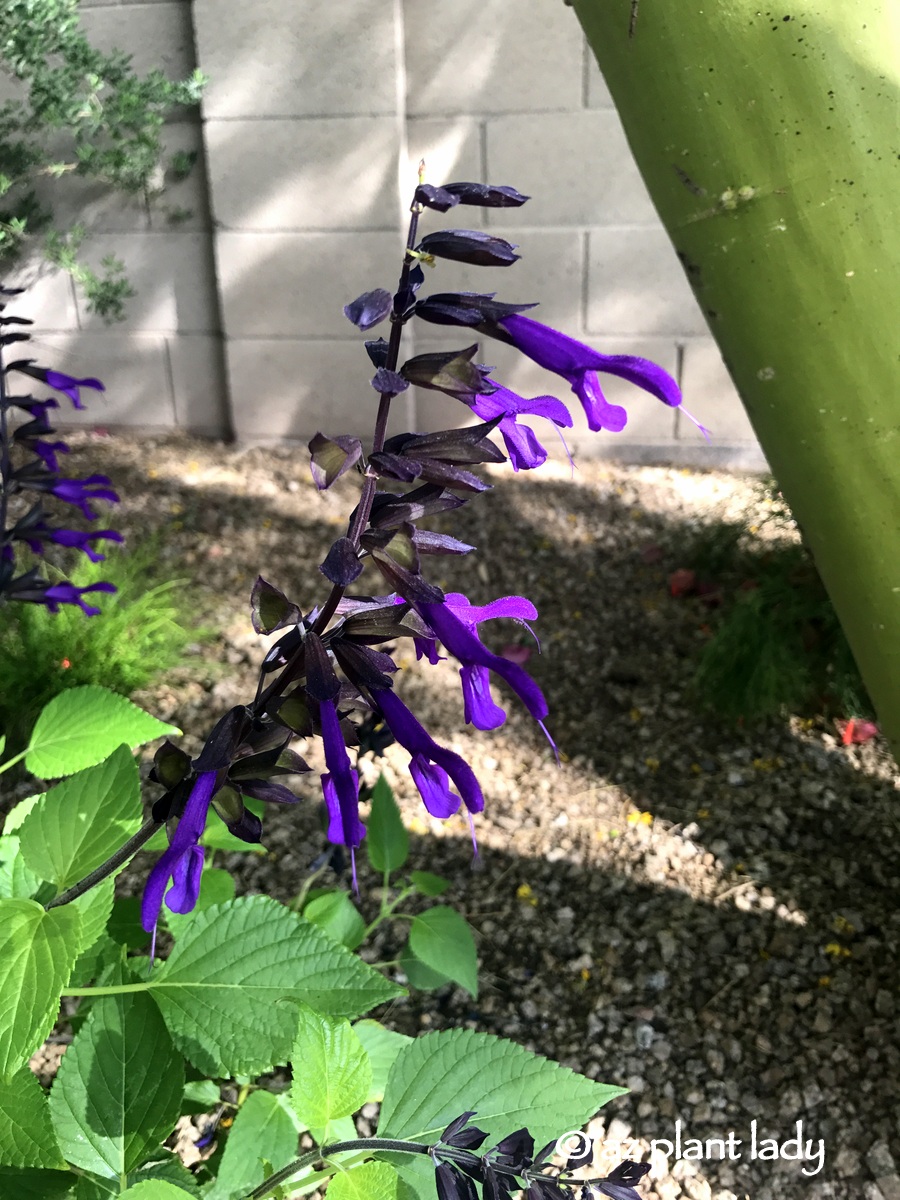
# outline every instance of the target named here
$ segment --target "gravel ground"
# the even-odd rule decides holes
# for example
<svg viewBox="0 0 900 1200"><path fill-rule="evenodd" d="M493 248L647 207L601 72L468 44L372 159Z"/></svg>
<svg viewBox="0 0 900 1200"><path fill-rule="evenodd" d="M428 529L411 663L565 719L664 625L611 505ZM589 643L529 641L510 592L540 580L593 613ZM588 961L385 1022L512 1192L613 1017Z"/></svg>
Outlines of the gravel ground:
<svg viewBox="0 0 900 1200"><path fill-rule="evenodd" d="M457 675L450 663L423 670L408 658L401 692L435 736L463 754L483 782L488 806L477 822L479 857L474 862L466 822L429 819L405 772L406 755L390 747L384 764L412 832L411 867L444 873L454 883L447 897L474 925L483 984L477 1002L455 987L408 997L376 1015L405 1033L464 1025L502 1034L585 1073L632 1089L592 1124L600 1167L681 1133L682 1159L657 1146L642 1194L662 1200L827 1200L900 1200L900 1057L896 947L900 935L898 769L882 742L843 748L832 724L793 718L734 728L696 711L687 690L706 615L692 603L670 599L664 584L689 531L715 515L758 522L760 500L752 481L722 474L584 464L575 475L550 466L530 478L496 474L494 490L453 516L453 532L480 548L467 560L438 559L431 577L480 601L511 593L527 594L537 604L542 650L527 665L547 695L563 766L557 767L542 733L512 700L507 725L493 734L464 730ZM160 529L170 574L192 579L191 607L224 632L137 700L186 729L191 748L225 707L251 696L262 644L249 625L247 596L259 572L307 609L326 594L316 566L344 524L356 489L352 479L319 496L310 484L303 451L233 449L212 444L80 435L70 468L111 474L124 499L115 524L136 539ZM245 890L293 896L322 844L314 803L268 821L265 858L235 855L226 860ZM375 962L394 959L400 942L388 927L365 953ZM720 1161L716 1145L699 1158L687 1139L729 1139L733 1157ZM766 1157L799 1131L809 1159ZM362 866L362 908L375 914L377 881ZM521 629L499 628L494 645L526 645ZM315 799L314 776L300 785Z"/></svg>

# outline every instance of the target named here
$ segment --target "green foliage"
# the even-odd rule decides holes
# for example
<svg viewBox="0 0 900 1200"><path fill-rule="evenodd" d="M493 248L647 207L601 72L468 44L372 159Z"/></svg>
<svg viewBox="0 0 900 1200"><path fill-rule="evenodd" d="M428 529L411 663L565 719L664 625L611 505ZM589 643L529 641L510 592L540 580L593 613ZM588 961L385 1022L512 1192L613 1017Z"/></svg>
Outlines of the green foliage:
<svg viewBox="0 0 900 1200"><path fill-rule="evenodd" d="M367 835L364 843L369 860L374 870L382 874L394 871L403 866L408 856L409 840L390 786L382 774L373 789L370 815L367 824Z"/></svg>
<svg viewBox="0 0 900 1200"><path fill-rule="evenodd" d="M125 300L133 294L116 259L103 260L104 274L97 274L77 258L85 230L77 225L67 230L53 229L53 212L45 193L64 195L69 177L81 177L119 192L153 194L160 169L164 117L177 106L197 104L205 81L199 72L180 82L170 81L157 69L142 77L133 71L129 56L119 51L104 53L93 48L79 27L77 0L7 0L0 10L0 68L17 83L17 98L0 106L0 263L18 257L34 234L47 233L45 252L49 261L71 272L86 294L89 308L109 320L121 319ZM188 156L182 155L175 174L189 168Z"/></svg>
<svg viewBox="0 0 900 1200"><path fill-rule="evenodd" d="M464 987L473 997L477 997L477 956L473 937L470 928L462 916L450 907L438 906L428 910L412 921L409 938L409 947L411 954L427 967Z"/></svg>
<svg viewBox="0 0 900 1200"><path fill-rule="evenodd" d="M372 1083L372 1064L359 1038L346 1019L328 1017L301 1003L298 1007L298 1026L291 1057L294 1068L294 1081L290 1096L291 1105L298 1118L320 1144L327 1140L329 1125L338 1118L352 1114L366 1102Z"/></svg>
<svg viewBox="0 0 900 1200"><path fill-rule="evenodd" d="M0 1156L5 1164L15 1167L64 1166L64 1160L52 1128L46 1098L36 1078L26 1066L21 1068L6 1082L0 1082ZM0 1185L4 1181L0 1174Z"/></svg>
<svg viewBox="0 0 900 1200"><path fill-rule="evenodd" d="M700 655L693 688L699 704L728 718L752 719L776 715L784 710L809 713L831 710L845 715L870 716L873 710L837 616L806 547L796 540L796 528L785 504L771 482L766 488L770 522L782 536L765 541L743 523L715 523L702 528L682 558L713 591L718 607L711 609L707 620L714 633Z"/></svg>
<svg viewBox="0 0 900 1200"><path fill-rule="evenodd" d="M118 593L100 596L100 615L87 619L77 606L61 606L57 615L38 604L5 605L0 630L0 725L12 746L22 744L40 711L52 697L69 688L99 683L126 696L177 663L192 634L183 626L184 604L179 598L178 581L147 584L156 572L153 546L130 552L112 552L103 563L80 562L68 576L77 587L107 579L118 588Z"/></svg>

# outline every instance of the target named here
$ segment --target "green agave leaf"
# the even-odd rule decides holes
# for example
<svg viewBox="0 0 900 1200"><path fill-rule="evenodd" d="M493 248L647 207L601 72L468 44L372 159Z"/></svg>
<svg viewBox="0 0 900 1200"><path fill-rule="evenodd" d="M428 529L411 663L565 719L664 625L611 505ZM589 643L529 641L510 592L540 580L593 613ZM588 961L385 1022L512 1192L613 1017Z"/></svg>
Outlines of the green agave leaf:
<svg viewBox="0 0 900 1200"><path fill-rule="evenodd" d="M55 697L43 710L32 733L25 761L27 769L39 778L49 779L66 776L101 762L122 744L134 748L161 736L178 736L182 731L153 717L124 697L99 686L91 685L67 690Z"/></svg>
<svg viewBox="0 0 900 1200"><path fill-rule="evenodd" d="M526 1126L539 1146L571 1129L582 1127L608 1100L625 1093L628 1089L597 1083L509 1041L470 1030L452 1030L425 1034L400 1050L389 1077L379 1121L378 1136L430 1143L463 1111L470 1109L477 1113L477 1125L495 1139ZM389 1159L403 1172L398 1157Z"/></svg>
<svg viewBox="0 0 900 1200"><path fill-rule="evenodd" d="M229 1132L216 1180L205 1194L207 1200L230 1200L234 1197L243 1197L266 1178L265 1162L278 1171L297 1156L299 1135L303 1129L286 1102L286 1097L262 1091L252 1093L241 1107Z"/></svg>
<svg viewBox="0 0 900 1200"><path fill-rule="evenodd" d="M58 1012L60 994L70 975L80 944L81 916L71 905L46 912L36 901L28 899L2 899L0 903L0 960L4 965L3 994L0 1004L0 1080L10 1080L42 1042L52 1027Z"/></svg>
<svg viewBox="0 0 900 1200"><path fill-rule="evenodd" d="M207 1076L256 1075L288 1060L297 1022L297 999L332 1015L353 1017L403 992L309 922L267 896L251 896L214 906L198 915L176 943L169 959L151 976L150 989L181 1052Z"/></svg>
<svg viewBox="0 0 900 1200"><path fill-rule="evenodd" d="M364 1019L354 1023L352 1027L369 1057L372 1069L372 1080L366 1102L380 1102L383 1098L389 1072L402 1048L413 1040L409 1036L387 1029L376 1020Z"/></svg>
<svg viewBox="0 0 900 1200"><path fill-rule="evenodd" d="M478 985L477 956L474 940L470 928L462 916L452 908L445 906L437 906L414 918L411 925L409 937L409 948L415 956L429 968L457 982L475 998Z"/></svg>
<svg viewBox="0 0 900 1200"><path fill-rule="evenodd" d="M409 839L391 788L382 774L373 788L370 814L366 823L367 832L364 844L370 862L374 870L381 874L399 869L407 860L409 848Z"/></svg>
<svg viewBox="0 0 900 1200"><path fill-rule="evenodd" d="M398 1200L398 1190L399 1180L396 1170L387 1163L371 1161L336 1174L328 1185L328 1194L331 1200Z"/></svg>
<svg viewBox="0 0 900 1200"><path fill-rule="evenodd" d="M183 1059L176 1052L157 1007L144 992L99 997L63 1059L51 1091L50 1106L54 1129L66 1159L79 1168L116 1180L140 1165L171 1132L180 1114L184 1083ZM116 983L129 981L124 968L118 968Z"/></svg>
<svg viewBox="0 0 900 1200"><path fill-rule="evenodd" d="M22 853L27 866L41 878L52 881L61 890L76 882L102 863L138 829L141 819L139 771L127 746L121 745L103 763L78 772L43 795L24 819L19 832Z"/></svg>
<svg viewBox="0 0 900 1200"><path fill-rule="evenodd" d="M345 891L329 891L310 900L303 909L303 916L350 950L356 949L363 940L367 925Z"/></svg>
<svg viewBox="0 0 900 1200"><path fill-rule="evenodd" d="M0 1165L21 1168L29 1167L64 1168L65 1163L52 1128L45 1095L38 1081L26 1065L6 1083L0 1083ZM75 1182L70 1176L68 1186Z"/></svg>
<svg viewBox="0 0 900 1200"><path fill-rule="evenodd" d="M301 1122L312 1131L317 1141L323 1140L330 1123L337 1118L350 1115L365 1103L372 1083L372 1066L364 1047L346 1019L328 1017L301 1003L298 1007L298 1027L292 1050L293 1080L290 1096L292 1108Z"/></svg>
<svg viewBox="0 0 900 1200"><path fill-rule="evenodd" d="M76 1177L71 1172L58 1170L22 1169L0 1167L0 1195L15 1200L65 1200L76 1181Z"/></svg>

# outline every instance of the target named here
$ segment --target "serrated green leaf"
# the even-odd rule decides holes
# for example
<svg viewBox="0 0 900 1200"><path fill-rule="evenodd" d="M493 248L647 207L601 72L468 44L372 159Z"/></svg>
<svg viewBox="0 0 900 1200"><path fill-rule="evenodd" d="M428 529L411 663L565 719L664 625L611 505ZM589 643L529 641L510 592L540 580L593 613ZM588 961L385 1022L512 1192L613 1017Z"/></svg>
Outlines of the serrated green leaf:
<svg viewBox="0 0 900 1200"><path fill-rule="evenodd" d="M303 916L338 941L352 951L363 941L366 927L364 920L346 893L342 891L329 891L309 901L303 909Z"/></svg>
<svg viewBox="0 0 900 1200"><path fill-rule="evenodd" d="M296 1007L288 1001L300 1000L333 1015L355 1016L403 992L309 922L268 897L257 895L238 899L201 912L177 942L167 961L151 976L150 987L179 1049L206 1076L257 1075L288 1059L296 1025Z"/></svg>
<svg viewBox="0 0 900 1200"><path fill-rule="evenodd" d="M400 969L406 977L410 986L419 991L428 991L435 990L453 982L448 977L437 971L433 970L418 959L407 945L401 953L398 965Z"/></svg>
<svg viewBox="0 0 900 1200"><path fill-rule="evenodd" d="M130 1173L127 1178L128 1185L133 1186L139 1183L152 1180L165 1181L177 1186L197 1200L203 1195L193 1176L174 1155L161 1150L161 1154L166 1153L166 1157L160 1161L145 1164L140 1170Z"/></svg>
<svg viewBox="0 0 900 1200"><path fill-rule="evenodd" d="M406 1035L387 1029L376 1020L365 1019L354 1023L353 1028L369 1057L372 1068L372 1082L365 1102L381 1102L389 1073L401 1049L414 1039Z"/></svg>
<svg viewBox="0 0 900 1200"><path fill-rule="evenodd" d="M214 1080L195 1080L186 1083L183 1096L182 1111L190 1115L209 1112L216 1108L220 1102L220 1087Z"/></svg>
<svg viewBox="0 0 900 1200"><path fill-rule="evenodd" d="M470 928L462 916L452 908L445 906L437 906L414 918L411 925L409 937L409 947L413 954L431 970L437 971L463 986L473 997L477 996L478 978L476 948Z"/></svg>
<svg viewBox="0 0 900 1200"><path fill-rule="evenodd" d="M250 1095L240 1109L229 1132L215 1182L206 1193L206 1200L229 1200L233 1197L243 1197L267 1177L264 1163L269 1163L273 1171L280 1169L297 1157L299 1136L302 1128L283 1097L261 1090Z"/></svg>
<svg viewBox="0 0 900 1200"><path fill-rule="evenodd" d="M9 1080L39 1046L50 1031L58 1013L60 993L68 979L78 952L81 916L71 905L46 912L41 905L30 899L2 899L0 903L0 961L4 966L3 990L0 996L0 1080Z"/></svg>
<svg viewBox="0 0 900 1200"><path fill-rule="evenodd" d="M20 1169L0 1167L0 1196L16 1200L65 1200L76 1181L76 1177L71 1172L58 1170Z"/></svg>
<svg viewBox="0 0 900 1200"><path fill-rule="evenodd" d="M416 889L422 894L429 897L435 897L441 895L450 887L450 881L445 878L429 872L421 871L411 871L410 876L410 881Z"/></svg>
<svg viewBox="0 0 900 1200"><path fill-rule="evenodd" d="M267 851L265 847L259 843L249 843L234 836L220 820L210 820L200 840L200 845L209 849L222 851L230 853L245 853L259 856L266 855Z"/></svg>
<svg viewBox="0 0 900 1200"><path fill-rule="evenodd" d="M99 1176L116 1179L138 1167L172 1130L179 1116L184 1084L183 1060L176 1052L157 1007L145 993L129 993L99 998L64 1056L51 1090L50 1107L54 1129L67 1161ZM127 978L122 969L120 982Z"/></svg>
<svg viewBox="0 0 900 1200"><path fill-rule="evenodd" d="M458 1029L425 1034L401 1050L390 1073L379 1120L378 1135L430 1144L462 1110L476 1110L478 1126L495 1139L526 1126L539 1146L571 1129L580 1128L608 1101L628 1090L595 1082L506 1040L475 1031Z"/></svg>
<svg viewBox="0 0 900 1200"><path fill-rule="evenodd" d="M372 1066L364 1047L347 1020L326 1016L301 1003L298 1007L298 1027L292 1050L293 1081L290 1093L290 1103L297 1116L312 1132L317 1141L323 1140L330 1123L340 1117L350 1115L365 1103L372 1082Z"/></svg>
<svg viewBox="0 0 900 1200"><path fill-rule="evenodd" d="M21 853L19 836L13 835L2 835L0 839L0 898L30 898L35 895L43 881L27 867Z"/></svg>
<svg viewBox="0 0 900 1200"><path fill-rule="evenodd" d="M399 869L407 861L409 846L409 839L391 788L382 774L373 788L371 809L367 822L367 832L364 844L370 863L375 871L381 874Z"/></svg>
<svg viewBox="0 0 900 1200"><path fill-rule="evenodd" d="M75 963L66 985L66 990L88 987L93 981L98 980L104 972L114 964L122 961L124 950L120 943L115 942L104 934L87 950L81 953ZM82 1016L86 1017L93 1000L85 997L80 1005L77 1013L72 1019L76 1024Z"/></svg>
<svg viewBox="0 0 900 1200"><path fill-rule="evenodd" d="M398 1200L398 1175L394 1168L385 1162L370 1161L336 1174L328 1185L328 1194L331 1200Z"/></svg>
<svg viewBox="0 0 900 1200"><path fill-rule="evenodd" d="M235 894L235 882L230 872L216 868L205 867L202 872L200 889L196 906L190 914L175 914L164 907L163 911L168 928L176 939L188 929L198 913L219 903L223 903L233 899Z"/></svg>
<svg viewBox="0 0 900 1200"><path fill-rule="evenodd" d="M42 792L28 797L17 803L4 819L3 834L12 834L17 832L25 818L32 810L45 793Z"/></svg>
<svg viewBox="0 0 900 1200"><path fill-rule="evenodd" d="M192 1193L170 1182L159 1180L152 1180L136 1184L120 1194L122 1200L182 1200L186 1195L190 1196Z"/></svg>
<svg viewBox="0 0 900 1200"><path fill-rule="evenodd" d="M137 767L129 749L124 745L116 749L104 763L78 772L46 793L22 822L19 833L22 854L29 869L63 889L78 881L105 860L137 831L141 821L140 785Z"/></svg>
<svg viewBox="0 0 900 1200"><path fill-rule="evenodd" d="M137 896L115 898L111 915L107 924L107 932L110 937L130 950L139 949L149 944L150 936L144 931L140 921L141 898Z"/></svg>
<svg viewBox="0 0 900 1200"><path fill-rule="evenodd" d="M66 690L54 698L43 710L32 733L25 761L27 769L39 778L50 779L69 775L103 761L122 743L133 749L158 737L179 735L182 731L153 717L124 697L99 686L90 685Z"/></svg>
<svg viewBox="0 0 900 1200"><path fill-rule="evenodd" d="M81 916L81 924L79 953L84 953L92 948L104 932L113 906L115 883L114 878L109 877L71 903Z"/></svg>
<svg viewBox="0 0 900 1200"><path fill-rule="evenodd" d="M22 1068L6 1083L0 1083L0 1165L12 1167L65 1168L65 1163L52 1128L45 1095L37 1079L27 1066Z"/></svg>

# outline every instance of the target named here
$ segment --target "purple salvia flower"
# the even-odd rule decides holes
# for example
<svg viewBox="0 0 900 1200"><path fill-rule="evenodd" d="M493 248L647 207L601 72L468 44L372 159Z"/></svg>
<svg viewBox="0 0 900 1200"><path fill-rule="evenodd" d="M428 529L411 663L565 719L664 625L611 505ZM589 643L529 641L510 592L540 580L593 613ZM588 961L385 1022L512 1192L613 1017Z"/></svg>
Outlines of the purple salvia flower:
<svg viewBox="0 0 900 1200"><path fill-rule="evenodd" d="M92 562L105 561L105 556L92 548L90 543L97 540L108 540L120 543L124 541L122 535L113 530L105 530L94 532L85 532L62 529L54 529L44 526L29 530L24 539L34 554L44 554L44 540L69 548L73 548L83 551Z"/></svg>
<svg viewBox="0 0 900 1200"><path fill-rule="evenodd" d="M85 407L80 398L80 387L87 387L103 392L105 388L102 382L95 378L78 379L67 374L35 365L33 360L19 360L9 365L9 370L16 370L27 375L68 396L75 408L81 410Z"/></svg>
<svg viewBox="0 0 900 1200"><path fill-rule="evenodd" d="M59 470L58 454L66 454L70 453L70 447L63 441L50 442L40 439L36 439L30 442L30 447L35 454L41 458L48 470L55 472Z"/></svg>
<svg viewBox="0 0 900 1200"><path fill-rule="evenodd" d="M358 774L352 768L345 744L335 703L323 699L319 704L320 720L324 752L328 773L321 776L324 797L329 815L328 839L334 843L346 845L353 851L361 843L366 831L358 815L358 795L359 791Z"/></svg>
<svg viewBox="0 0 900 1200"><path fill-rule="evenodd" d="M628 422L625 409L606 400L599 383L597 371L623 378L641 388L671 407L682 407L682 395L675 380L664 370L649 360L629 355L605 355L580 342L534 320L517 314L501 317L496 323L508 336L509 341L540 366L565 378L582 404L590 430L620 432Z"/></svg>
<svg viewBox="0 0 900 1200"><path fill-rule="evenodd" d="M536 609L526 598L515 596L503 597L485 606L472 606L462 594L450 594L440 603L417 603L415 607L448 651L460 661L466 721L481 729L494 729L504 722L507 715L491 700L488 682L488 672L493 671L502 677L517 694L553 744L543 724L548 712L546 702L538 686L520 666L489 651L478 638L477 627L482 620L504 617L526 622L537 617Z"/></svg>
<svg viewBox="0 0 900 1200"><path fill-rule="evenodd" d="M170 911L182 914L192 911L198 899L203 862L203 850L198 844L205 828L209 809L216 787L217 771L201 773L196 780L170 844L151 870L142 898L141 915L142 926L147 933L155 930L164 898Z"/></svg>
<svg viewBox="0 0 900 1200"><path fill-rule="evenodd" d="M547 453L530 427L518 424L517 417L521 415L530 415L548 419L559 427L571 428L572 418L563 402L553 396L543 395L528 400L504 387L495 384L496 390L488 395L475 395L467 398L466 402L475 414L488 421L500 416L501 420L497 428L503 438L514 471L532 469L540 466L546 461Z"/></svg>
<svg viewBox="0 0 900 1200"><path fill-rule="evenodd" d="M458 811L461 798L469 813L480 812L484 806L484 798L478 781L468 764L456 753L436 743L406 706L392 690L373 690L373 697L380 707L385 720L396 740L411 756L410 773L429 813L437 818L446 818ZM450 791L450 779L459 790L459 797Z"/></svg>
<svg viewBox="0 0 900 1200"><path fill-rule="evenodd" d="M98 519L99 514L90 507L90 502L94 500L106 500L112 502L119 502L119 495L111 488L111 481L107 476L100 474L92 474L83 480L71 479L59 479L48 490L59 499L78 506L88 521Z"/></svg>
<svg viewBox="0 0 900 1200"><path fill-rule="evenodd" d="M37 602L44 604L52 614L57 613L59 604L77 604L87 616L99 615L100 609L85 602L82 598L85 593L96 592L115 593L117 589L113 584L106 582L100 582L83 587L79 587L66 581L51 586L44 591Z"/></svg>

